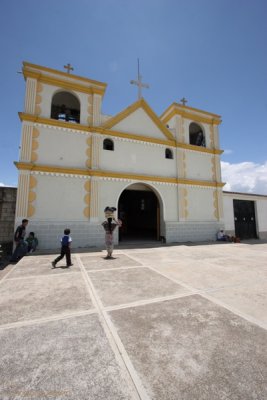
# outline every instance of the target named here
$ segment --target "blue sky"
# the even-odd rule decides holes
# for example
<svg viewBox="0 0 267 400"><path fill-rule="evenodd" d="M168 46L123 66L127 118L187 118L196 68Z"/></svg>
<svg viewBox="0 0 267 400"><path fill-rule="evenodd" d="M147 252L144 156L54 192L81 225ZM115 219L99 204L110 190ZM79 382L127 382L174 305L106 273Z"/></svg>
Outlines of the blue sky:
<svg viewBox="0 0 267 400"><path fill-rule="evenodd" d="M267 106L267 54L266 50L267 28L267 0L77 0L73 1L67 0L2 0L0 18L0 43L1 59L0 70L1 106L0 185L16 186L18 173L12 161L18 160L21 126L17 113L23 110L25 88L23 76L17 73L25 61L61 70L68 61L73 65L75 74L108 83L102 111L113 116L137 100L137 88L128 82L136 78L138 57L144 82L150 84L150 89L143 91L143 96L158 116L173 102L178 102L184 96L189 100L187 105L221 115L223 121L220 127L220 147L226 152L221 156L223 181L227 182L226 190L267 194L267 130L266 126Z"/></svg>

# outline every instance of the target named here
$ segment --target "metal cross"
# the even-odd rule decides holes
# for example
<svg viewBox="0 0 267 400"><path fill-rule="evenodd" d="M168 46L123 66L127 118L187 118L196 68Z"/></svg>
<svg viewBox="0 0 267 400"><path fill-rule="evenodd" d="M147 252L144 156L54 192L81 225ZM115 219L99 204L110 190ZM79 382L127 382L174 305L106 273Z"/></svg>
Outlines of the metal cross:
<svg viewBox="0 0 267 400"><path fill-rule="evenodd" d="M70 74L70 71L73 71L74 69L69 63L63 67L66 69L67 69L67 73Z"/></svg>
<svg viewBox="0 0 267 400"><path fill-rule="evenodd" d="M130 83L133 84L137 85L138 87L138 99L139 101L142 97L142 88L149 88L149 85L147 84L142 83L142 76L140 75L139 68L139 58L138 60L138 76L137 80L131 80Z"/></svg>
<svg viewBox="0 0 267 400"><path fill-rule="evenodd" d="M180 101L181 101L184 106L185 106L188 101L183 97Z"/></svg>

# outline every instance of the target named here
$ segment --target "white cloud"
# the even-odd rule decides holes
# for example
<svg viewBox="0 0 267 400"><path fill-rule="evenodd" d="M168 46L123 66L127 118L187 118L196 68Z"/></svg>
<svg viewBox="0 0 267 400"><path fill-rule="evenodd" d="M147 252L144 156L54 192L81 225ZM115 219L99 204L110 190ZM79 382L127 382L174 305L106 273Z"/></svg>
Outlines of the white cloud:
<svg viewBox="0 0 267 400"><path fill-rule="evenodd" d="M0 182L0 187L16 187L17 185L6 184L2 182Z"/></svg>
<svg viewBox="0 0 267 400"><path fill-rule="evenodd" d="M244 162L235 164L231 164L228 162L221 161L222 177L222 181L227 183L222 190L249 193L259 194L263 194L267 195L267 161L263 164L258 164L251 162Z"/></svg>

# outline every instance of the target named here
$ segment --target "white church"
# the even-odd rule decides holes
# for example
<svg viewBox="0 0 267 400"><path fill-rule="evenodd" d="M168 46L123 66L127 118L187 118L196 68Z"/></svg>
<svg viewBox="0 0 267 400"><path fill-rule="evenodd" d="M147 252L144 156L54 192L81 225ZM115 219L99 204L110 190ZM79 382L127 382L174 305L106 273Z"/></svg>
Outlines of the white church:
<svg viewBox="0 0 267 400"><path fill-rule="evenodd" d="M117 216L124 222L115 241L163 241L167 243L214 240L217 232L222 226L228 233L247 238L267 238L267 196L223 192L224 183L221 178L220 156L222 152L219 141L219 126L222 118L216 114L187 106L183 98L181 104L173 102L159 117L142 97L113 117L101 112L107 85L102 82L74 75L68 63L66 72L24 62L23 73L26 83L24 111L19 114L22 126L19 162L15 162L19 173L16 214L16 226L25 218L30 219L27 231L34 231L40 242L40 249L59 248L58 239L66 228L70 228L74 247L104 246L104 233L101 224L104 219L104 207L111 206L117 207ZM138 76L137 84L141 87L141 81Z"/></svg>

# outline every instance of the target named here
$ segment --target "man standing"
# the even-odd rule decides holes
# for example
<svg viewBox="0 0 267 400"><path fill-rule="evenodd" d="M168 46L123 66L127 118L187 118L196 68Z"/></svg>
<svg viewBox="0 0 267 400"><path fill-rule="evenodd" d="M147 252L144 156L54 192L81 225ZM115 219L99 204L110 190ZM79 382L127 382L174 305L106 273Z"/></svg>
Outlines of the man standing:
<svg viewBox="0 0 267 400"><path fill-rule="evenodd" d="M26 225L27 227L29 221L27 219L23 219L21 225L17 227L17 228L14 235L14 241L16 245L16 247L12 255L10 262L16 262L21 258L27 253L27 244L24 240L24 238L26 234Z"/></svg>

